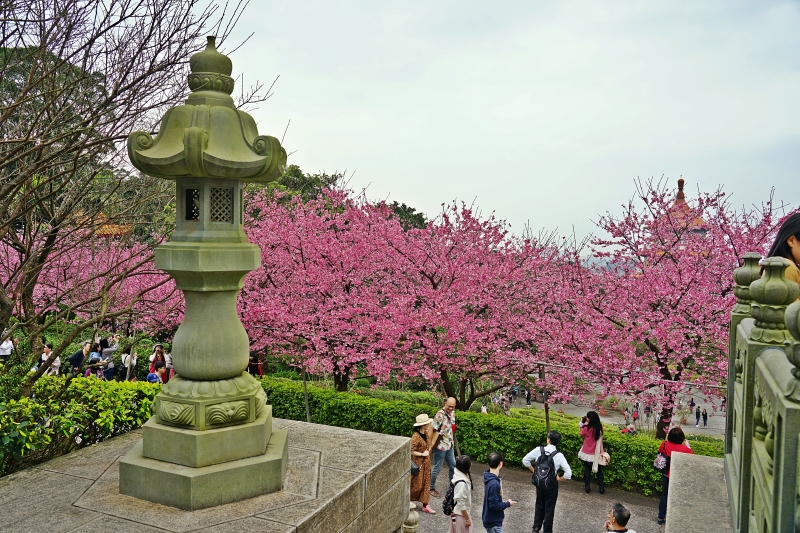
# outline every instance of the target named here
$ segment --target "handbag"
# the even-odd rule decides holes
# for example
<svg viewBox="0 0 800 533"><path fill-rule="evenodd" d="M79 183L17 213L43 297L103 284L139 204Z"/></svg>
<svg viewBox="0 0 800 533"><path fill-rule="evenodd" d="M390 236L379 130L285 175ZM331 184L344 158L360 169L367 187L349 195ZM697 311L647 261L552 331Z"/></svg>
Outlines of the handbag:
<svg viewBox="0 0 800 533"><path fill-rule="evenodd" d="M666 455L662 450L663 446L664 447L663 442L654 461L653 466L656 470L662 474L666 475L669 470L671 458Z"/></svg>
<svg viewBox="0 0 800 533"><path fill-rule="evenodd" d="M598 471L598 466L608 466L611 459L610 454L604 451L603 447L602 434L600 438L597 442L594 459L592 466L592 472L595 473Z"/></svg>
<svg viewBox="0 0 800 533"><path fill-rule="evenodd" d="M410 466L411 474L412 476L416 476L419 474L420 470L420 466L418 465L412 460L411 463L411 468Z"/></svg>

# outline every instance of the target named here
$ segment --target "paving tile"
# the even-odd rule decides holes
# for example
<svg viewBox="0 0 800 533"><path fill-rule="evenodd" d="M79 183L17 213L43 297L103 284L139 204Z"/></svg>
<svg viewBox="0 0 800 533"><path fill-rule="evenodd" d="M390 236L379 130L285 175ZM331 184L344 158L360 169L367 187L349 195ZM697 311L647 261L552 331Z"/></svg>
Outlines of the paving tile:
<svg viewBox="0 0 800 533"><path fill-rule="evenodd" d="M313 498L317 497L318 476L320 464L320 452L311 450L307 450L289 447L288 452L286 470L283 485L283 490L287 492Z"/></svg>
<svg viewBox="0 0 800 533"><path fill-rule="evenodd" d="M70 532L73 533L107 533L111 532L116 533L163 533L164 530L144 525L140 523L106 515L100 515L99 517Z"/></svg>
<svg viewBox="0 0 800 533"><path fill-rule="evenodd" d="M321 465L330 467L366 473L390 454L410 441L406 438L322 425L314 424L300 424L291 428L289 432L289 446L322 451Z"/></svg>
<svg viewBox="0 0 800 533"><path fill-rule="evenodd" d="M276 418L273 418L272 422L273 426L272 425L273 429L286 429L290 427L298 424L302 424L302 422L292 420Z"/></svg>
<svg viewBox="0 0 800 533"><path fill-rule="evenodd" d="M295 533L297 529L293 526L252 517L219 524L212 527L199 530L194 533Z"/></svg>
<svg viewBox="0 0 800 533"><path fill-rule="evenodd" d="M324 533L337 532L343 529L357 517L363 510L363 476L356 476L350 482L326 502L322 502L318 499L314 506L303 503L259 514L258 517L296 526L298 533ZM321 471L321 478L328 476L342 476L348 472ZM332 479L330 483L336 483L336 479Z"/></svg>
<svg viewBox="0 0 800 533"><path fill-rule="evenodd" d="M56 532L69 531L100 516L91 510L77 508L71 505L92 484L90 480L33 468L4 477L0 482L0 531L6 533L51 531Z"/></svg>
<svg viewBox="0 0 800 533"><path fill-rule="evenodd" d="M119 473L118 462L114 464L74 505L171 531L180 532L190 531L249 516L272 509L279 509L286 506L309 500L310 498L288 493L282 491L211 508L194 511L186 511L161 505L119 494Z"/></svg>
<svg viewBox="0 0 800 533"><path fill-rule="evenodd" d="M142 436L141 429L109 439L97 445L87 447L52 460L38 467L41 469L97 480L120 456L125 454Z"/></svg>

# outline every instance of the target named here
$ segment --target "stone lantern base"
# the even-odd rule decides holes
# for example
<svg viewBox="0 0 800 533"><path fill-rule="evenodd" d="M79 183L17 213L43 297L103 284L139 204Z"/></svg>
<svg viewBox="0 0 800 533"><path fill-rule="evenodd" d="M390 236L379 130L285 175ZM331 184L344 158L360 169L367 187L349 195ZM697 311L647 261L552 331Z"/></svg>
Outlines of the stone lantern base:
<svg viewBox="0 0 800 533"><path fill-rule="evenodd" d="M143 438L120 461L120 493L142 499L186 510L198 510L281 490L281 486L286 464L288 438L285 430L272 430L272 406L265 406L255 421L250 423L202 431L174 427L162 424L155 415L143 427Z"/></svg>
<svg viewBox="0 0 800 533"><path fill-rule="evenodd" d="M120 461L120 493L186 510L196 510L236 501L280 490L287 458L287 433L272 428L272 406L266 404L266 396L260 382L245 372L231 379L204 382L186 379L176 375L162 389L156 397L153 406L154 415L143 427L143 440L136 444Z"/></svg>

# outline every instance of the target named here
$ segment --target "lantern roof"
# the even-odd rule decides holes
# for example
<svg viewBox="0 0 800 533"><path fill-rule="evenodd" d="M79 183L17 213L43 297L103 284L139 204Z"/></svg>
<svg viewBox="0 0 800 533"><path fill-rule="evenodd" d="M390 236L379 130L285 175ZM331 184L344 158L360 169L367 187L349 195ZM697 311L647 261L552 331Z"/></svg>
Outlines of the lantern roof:
<svg viewBox="0 0 800 533"><path fill-rule="evenodd" d="M191 56L188 83L191 92L184 105L170 108L163 117L156 138L147 132L137 131L130 134L127 143L130 160L136 168L148 175L169 179L192 177L223 178L246 181L267 182L279 178L285 170L287 154L276 137L259 134L255 121L248 113L237 109L231 96L234 86L231 59L215 50L215 36L209 36L206 49Z"/></svg>

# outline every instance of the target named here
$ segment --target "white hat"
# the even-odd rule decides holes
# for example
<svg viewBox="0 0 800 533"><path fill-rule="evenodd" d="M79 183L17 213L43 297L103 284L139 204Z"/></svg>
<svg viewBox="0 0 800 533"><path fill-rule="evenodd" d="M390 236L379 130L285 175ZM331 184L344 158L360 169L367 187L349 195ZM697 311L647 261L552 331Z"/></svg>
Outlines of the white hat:
<svg viewBox="0 0 800 533"><path fill-rule="evenodd" d="M426 425L432 422L433 420L425 413L416 416L416 422L414 425L414 427Z"/></svg>

